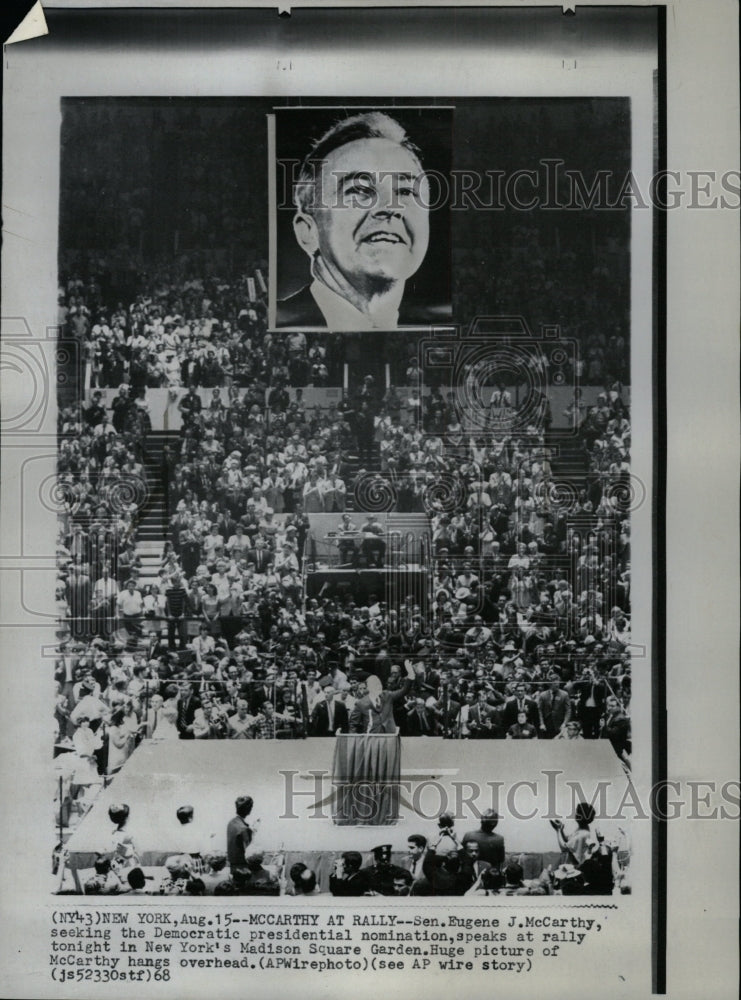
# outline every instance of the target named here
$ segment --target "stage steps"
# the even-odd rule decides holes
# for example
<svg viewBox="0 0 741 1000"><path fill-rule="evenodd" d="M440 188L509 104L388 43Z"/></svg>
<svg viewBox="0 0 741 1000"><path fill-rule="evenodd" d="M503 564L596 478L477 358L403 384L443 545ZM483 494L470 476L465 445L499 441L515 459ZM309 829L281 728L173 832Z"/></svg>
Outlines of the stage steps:
<svg viewBox="0 0 741 1000"><path fill-rule="evenodd" d="M149 433L146 440L146 458L144 463L147 479L147 498L140 511L137 536L137 553L142 563L140 582L145 585L156 581L165 542L168 537L169 514L168 507L168 491L165 477L164 450L167 444L176 445L180 438L179 431L158 431Z"/></svg>

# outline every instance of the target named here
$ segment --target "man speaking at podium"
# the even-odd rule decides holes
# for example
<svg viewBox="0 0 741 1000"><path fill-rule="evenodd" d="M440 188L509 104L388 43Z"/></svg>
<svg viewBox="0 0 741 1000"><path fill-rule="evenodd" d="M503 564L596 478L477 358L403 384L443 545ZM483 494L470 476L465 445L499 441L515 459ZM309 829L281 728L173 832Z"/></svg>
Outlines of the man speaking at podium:
<svg viewBox="0 0 741 1000"><path fill-rule="evenodd" d="M394 717L394 706L407 695L415 679L415 675L411 661L405 660L407 676L398 690L390 691L383 689L381 680L375 675L370 675L366 682L368 695L357 701L351 714L350 723L350 731L354 733L393 734L398 730Z"/></svg>
<svg viewBox="0 0 741 1000"><path fill-rule="evenodd" d="M367 679L368 694L357 702L351 716L351 733L336 738L333 768L333 782L336 787L336 796L333 812L333 822L343 825L385 825L397 822L399 813L401 761L401 743L393 713L394 705L403 698L411 688L415 676L411 661L407 660L405 664L407 676L400 688L391 692L383 689L380 679L372 674Z"/></svg>

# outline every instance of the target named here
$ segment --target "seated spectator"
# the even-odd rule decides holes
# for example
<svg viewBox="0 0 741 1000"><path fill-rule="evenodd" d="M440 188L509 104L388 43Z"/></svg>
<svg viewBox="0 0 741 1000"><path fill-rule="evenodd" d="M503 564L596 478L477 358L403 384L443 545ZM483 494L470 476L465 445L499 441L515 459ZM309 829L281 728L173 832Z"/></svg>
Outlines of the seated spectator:
<svg viewBox="0 0 741 1000"><path fill-rule="evenodd" d="M290 876L293 890L292 895L295 897L311 897L322 894L317 884L316 874L303 863L296 863L291 867Z"/></svg>
<svg viewBox="0 0 741 1000"><path fill-rule="evenodd" d="M263 866L264 857L263 853L256 853L246 856L247 877L241 888L242 894L253 895L279 895L280 889L278 878Z"/></svg>

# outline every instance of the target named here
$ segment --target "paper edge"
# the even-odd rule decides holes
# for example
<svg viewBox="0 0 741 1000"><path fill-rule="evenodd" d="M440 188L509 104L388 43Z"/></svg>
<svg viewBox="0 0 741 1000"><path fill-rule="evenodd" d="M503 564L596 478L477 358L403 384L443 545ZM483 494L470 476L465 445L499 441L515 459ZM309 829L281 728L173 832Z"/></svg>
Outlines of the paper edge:
<svg viewBox="0 0 741 1000"><path fill-rule="evenodd" d="M36 0L36 2L29 11L4 44L7 45L29 40L49 34L48 28L42 5L41 0Z"/></svg>

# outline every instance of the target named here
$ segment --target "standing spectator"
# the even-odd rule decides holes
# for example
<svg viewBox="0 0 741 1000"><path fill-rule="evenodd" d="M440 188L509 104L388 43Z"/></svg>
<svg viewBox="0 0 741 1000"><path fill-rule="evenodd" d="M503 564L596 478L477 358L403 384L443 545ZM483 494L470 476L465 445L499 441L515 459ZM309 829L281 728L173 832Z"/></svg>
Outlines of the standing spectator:
<svg viewBox="0 0 741 1000"><path fill-rule="evenodd" d="M170 649L183 648L187 641L187 618L189 611L189 600L188 591L182 584L180 575L176 573L172 576L170 586L165 590L166 611L168 630L168 645Z"/></svg>
<svg viewBox="0 0 741 1000"><path fill-rule="evenodd" d="M142 635L141 619L143 610L143 599L134 579L130 578L126 583L125 588L119 594L117 600L118 611L122 617L125 628L129 635L138 638Z"/></svg>

